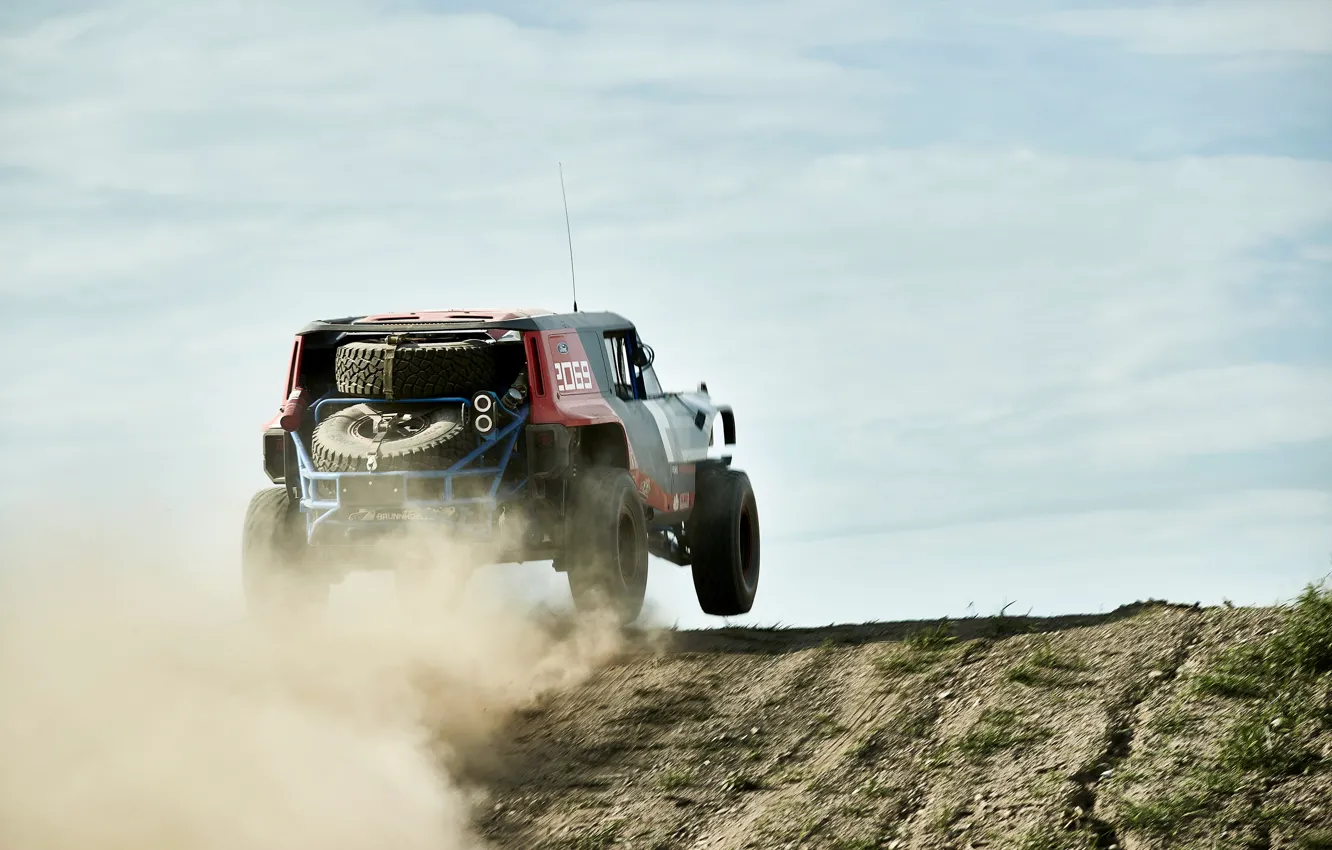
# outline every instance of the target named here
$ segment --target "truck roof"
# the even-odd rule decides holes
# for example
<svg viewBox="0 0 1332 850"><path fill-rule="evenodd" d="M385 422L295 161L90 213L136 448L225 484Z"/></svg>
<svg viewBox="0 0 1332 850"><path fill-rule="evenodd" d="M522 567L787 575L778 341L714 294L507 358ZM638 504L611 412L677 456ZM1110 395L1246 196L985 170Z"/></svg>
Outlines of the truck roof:
<svg viewBox="0 0 1332 850"><path fill-rule="evenodd" d="M472 309L460 310L425 310L353 316L312 321L298 331L297 336L324 332L343 333L375 333L488 330L548 330L590 328L630 328L634 325L621 315L610 312L557 313L548 310L525 308L506 308L493 310Z"/></svg>

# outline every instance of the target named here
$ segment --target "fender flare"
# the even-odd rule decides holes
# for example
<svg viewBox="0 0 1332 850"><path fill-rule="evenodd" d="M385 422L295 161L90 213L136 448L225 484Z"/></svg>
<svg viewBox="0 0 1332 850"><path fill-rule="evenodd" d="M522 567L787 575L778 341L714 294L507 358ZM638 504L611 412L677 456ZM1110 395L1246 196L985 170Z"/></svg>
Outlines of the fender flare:
<svg viewBox="0 0 1332 850"><path fill-rule="evenodd" d="M723 429L724 445L734 445L736 442L736 429L735 416L732 408L728 405L721 405L717 407L717 412L722 421Z"/></svg>

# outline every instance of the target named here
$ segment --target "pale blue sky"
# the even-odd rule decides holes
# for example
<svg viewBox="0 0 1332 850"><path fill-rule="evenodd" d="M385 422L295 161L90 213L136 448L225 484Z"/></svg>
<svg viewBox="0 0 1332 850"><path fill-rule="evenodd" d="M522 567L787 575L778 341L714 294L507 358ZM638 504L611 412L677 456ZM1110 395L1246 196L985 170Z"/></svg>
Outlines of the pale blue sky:
<svg viewBox="0 0 1332 850"><path fill-rule="evenodd" d="M232 570L241 510L262 479L256 429L275 406L291 332L311 317L426 307L567 304L567 266L556 162L564 161L583 308L617 310L636 320L657 351L663 380L685 390L702 380L738 410L741 464L757 485L765 532L763 586L751 622L825 622L998 610L1095 611L1144 597L1267 603L1332 570L1332 3L1317 1L1086 4L1017 0L964 4L866 2L688 3L162 2L8 3L0 14L0 285L8 356L24 366L4 371L1 506L9 540L29 540L54 503L181 547L185 563ZM649 592L662 619L702 625L686 572L656 561ZM496 571L554 600L564 589L543 564Z"/></svg>

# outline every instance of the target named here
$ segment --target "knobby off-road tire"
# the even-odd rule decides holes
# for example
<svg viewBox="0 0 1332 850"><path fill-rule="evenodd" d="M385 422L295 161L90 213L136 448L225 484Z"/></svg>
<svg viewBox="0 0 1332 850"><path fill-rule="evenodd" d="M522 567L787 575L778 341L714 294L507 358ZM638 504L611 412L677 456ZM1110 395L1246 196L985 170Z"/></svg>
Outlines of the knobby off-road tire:
<svg viewBox="0 0 1332 850"><path fill-rule="evenodd" d="M312 459L318 471L335 472L368 471L368 459L374 448L376 415L405 414L414 418L405 421L409 427L393 426L378 447L376 471L404 471L448 468L476 446L464 438L467 429L463 426L461 407L453 404L425 410L422 405L402 405L362 403L336 411L318 425L312 434Z"/></svg>
<svg viewBox="0 0 1332 850"><path fill-rule="evenodd" d="M306 539L305 525L299 510L290 500L284 487L272 487L260 491L252 497L245 517L242 546L242 580L248 611L252 616L269 623L282 622L318 614L327 606L330 584L327 576L319 572Z"/></svg>
<svg viewBox="0 0 1332 850"><path fill-rule="evenodd" d="M760 562L760 527L755 495L747 475L739 470L723 468L700 470L697 481L696 501L687 532L692 554L692 574L698 600L704 613L719 616L734 616L748 613L753 605L759 580Z"/></svg>
<svg viewBox="0 0 1332 850"><path fill-rule="evenodd" d="M367 398L389 398L386 388L392 390L391 399L411 399L454 396L467 397L477 391L491 388L495 374L495 356L489 344L475 341L417 342L403 341L395 347L387 342L365 341L342 344L335 353L335 382L340 393ZM387 356L390 350L394 351L390 382L385 384Z"/></svg>
<svg viewBox="0 0 1332 850"><path fill-rule="evenodd" d="M579 473L572 486L572 508L569 522L567 554L563 560L575 606L582 611L610 610L623 624L631 623L641 615L645 597L648 569L647 528L644 508L630 473L623 468L593 467Z"/></svg>

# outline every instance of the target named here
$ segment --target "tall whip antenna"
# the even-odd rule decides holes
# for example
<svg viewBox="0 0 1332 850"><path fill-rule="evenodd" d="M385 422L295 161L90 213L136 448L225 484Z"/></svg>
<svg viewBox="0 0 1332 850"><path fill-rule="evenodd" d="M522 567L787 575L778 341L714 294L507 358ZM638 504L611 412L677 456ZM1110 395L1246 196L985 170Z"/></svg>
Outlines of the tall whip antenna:
<svg viewBox="0 0 1332 850"><path fill-rule="evenodd" d="M559 168L562 197L564 205L564 209L566 220L566 229L570 258L571 282L573 293L573 311L578 313L576 289L576 278L574 268L574 260L567 202L562 172L562 161Z"/></svg>

